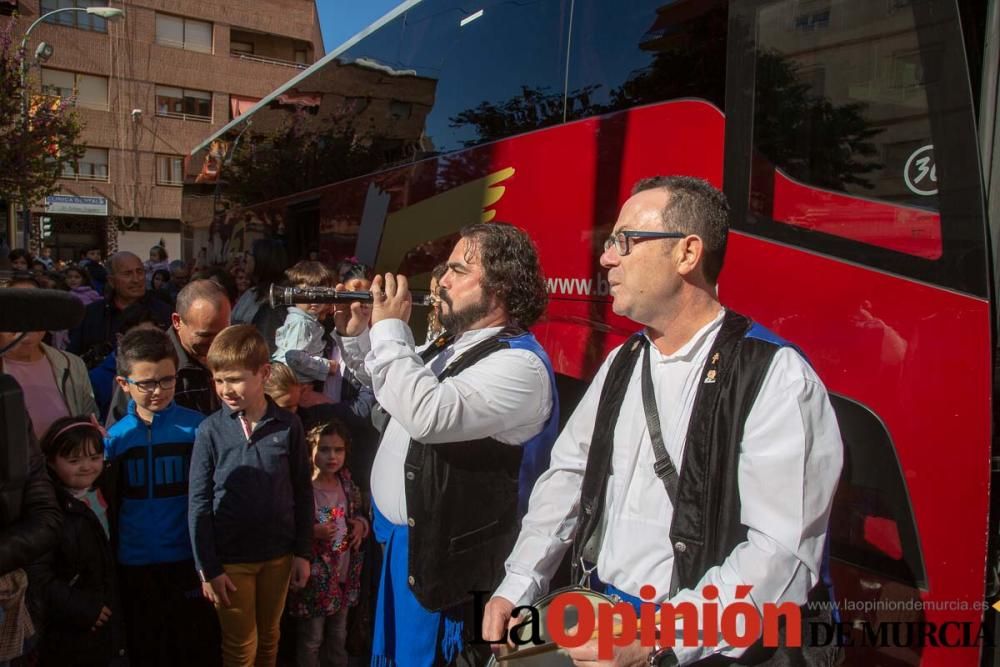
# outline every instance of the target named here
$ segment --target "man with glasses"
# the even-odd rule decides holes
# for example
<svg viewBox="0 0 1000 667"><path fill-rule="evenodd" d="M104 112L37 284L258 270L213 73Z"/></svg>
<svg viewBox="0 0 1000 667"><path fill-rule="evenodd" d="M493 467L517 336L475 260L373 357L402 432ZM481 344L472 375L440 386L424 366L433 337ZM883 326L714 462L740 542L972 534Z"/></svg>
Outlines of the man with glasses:
<svg viewBox="0 0 1000 667"><path fill-rule="evenodd" d="M135 303L143 303L149 308L161 328L166 328L170 320L170 308L161 300L146 292L145 270L139 257L129 252L118 252L109 259L110 272L104 298L88 305L82 323L70 333L69 351L81 356L89 368L97 367L113 349L117 334L121 332L121 316L124 309Z"/></svg>
<svg viewBox="0 0 1000 667"><path fill-rule="evenodd" d="M640 590L650 584L656 594L642 593L651 602L690 603L702 611L707 593L721 609L738 599L755 605L829 598L823 584L827 523L842 462L842 446L836 419L823 385L799 351L768 330L720 304L716 291L728 234L728 206L722 193L701 179L674 176L641 180L623 206L600 261L607 273L614 311L644 327L610 354L556 442L550 468L538 481L515 548L506 562L507 575L486 608L482 632L487 639L500 639L515 605L532 604L543 592L571 543L575 573L638 607ZM613 665L683 665L714 656L740 659L740 663L833 664L821 653L838 649L808 646L761 651L760 643L744 651L720 639L717 645L682 645L681 622L676 637L659 637L655 647L636 642L615 649ZM596 641L568 651L576 665L613 664L599 661Z"/></svg>
<svg viewBox="0 0 1000 667"><path fill-rule="evenodd" d="M159 329L134 329L123 337L117 350L117 383L129 400L127 414L108 430L106 453L116 479L114 504L118 509L117 558L122 574L123 600L129 627L129 657L132 665L209 665L217 659L218 643L215 615L210 604L202 599L187 530L188 469L196 431L204 416L173 401L178 381L178 356L170 337Z"/></svg>

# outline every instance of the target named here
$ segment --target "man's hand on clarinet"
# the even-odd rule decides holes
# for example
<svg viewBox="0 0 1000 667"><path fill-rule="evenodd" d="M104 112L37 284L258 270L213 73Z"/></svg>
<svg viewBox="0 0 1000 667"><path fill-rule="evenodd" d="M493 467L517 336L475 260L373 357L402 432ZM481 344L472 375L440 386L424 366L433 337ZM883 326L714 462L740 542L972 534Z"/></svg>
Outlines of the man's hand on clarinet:
<svg viewBox="0 0 1000 667"><path fill-rule="evenodd" d="M408 322L412 308L412 298L408 286L408 282L406 276L387 273L383 276L375 276L371 289L373 296L372 321L373 325L383 320L392 319L397 319Z"/></svg>
<svg viewBox="0 0 1000 667"><path fill-rule="evenodd" d="M370 304L359 302L353 302L349 304L343 303L336 304L334 310L334 320L337 333L343 336L353 337L360 335L368 324L371 316L372 308ZM344 284L340 283L335 286L336 291L343 291L347 289Z"/></svg>

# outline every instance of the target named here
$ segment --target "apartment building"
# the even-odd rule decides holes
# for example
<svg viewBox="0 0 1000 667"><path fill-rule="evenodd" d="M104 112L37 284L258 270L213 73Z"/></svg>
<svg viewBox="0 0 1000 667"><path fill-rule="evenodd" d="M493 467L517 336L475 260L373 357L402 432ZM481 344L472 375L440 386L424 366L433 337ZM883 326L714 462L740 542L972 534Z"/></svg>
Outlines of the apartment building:
<svg viewBox="0 0 1000 667"><path fill-rule="evenodd" d="M126 18L111 22L82 11L61 12L46 19L30 33L29 56L42 41L52 46L52 55L43 61L31 58L31 93L57 96L74 107L84 126L82 141L87 147L83 158L65 169L57 194L32 206L32 247L40 241L54 248L53 256L73 259L81 248L99 245L108 253L128 249L145 258L151 246L163 240L172 259L182 256L181 192L186 166L185 157L203 138L324 55L315 0L21 0L5 0L4 12L17 9L19 37L35 19L53 10L68 7L110 6L123 9ZM43 218L52 234L41 240Z"/></svg>

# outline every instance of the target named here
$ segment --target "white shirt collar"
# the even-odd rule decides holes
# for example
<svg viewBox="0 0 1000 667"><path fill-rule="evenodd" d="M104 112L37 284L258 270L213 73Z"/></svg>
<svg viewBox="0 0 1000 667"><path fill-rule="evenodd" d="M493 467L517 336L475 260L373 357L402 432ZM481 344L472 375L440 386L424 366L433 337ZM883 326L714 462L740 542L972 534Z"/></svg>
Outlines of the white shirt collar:
<svg viewBox="0 0 1000 667"><path fill-rule="evenodd" d="M701 352L705 351L706 346L710 345L721 326L722 321L725 315L725 308L721 308L716 317L701 328L685 343L675 352L671 354L663 354L653 345L647 331L643 333L650 342L650 347L653 353L652 359L656 362L679 361L690 361L698 357Z"/></svg>

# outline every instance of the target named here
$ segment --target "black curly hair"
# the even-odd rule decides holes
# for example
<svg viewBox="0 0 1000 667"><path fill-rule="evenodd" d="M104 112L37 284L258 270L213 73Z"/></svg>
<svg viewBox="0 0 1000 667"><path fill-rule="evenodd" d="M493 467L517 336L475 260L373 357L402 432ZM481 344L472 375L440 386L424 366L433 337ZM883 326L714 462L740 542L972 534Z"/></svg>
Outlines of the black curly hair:
<svg viewBox="0 0 1000 667"><path fill-rule="evenodd" d="M536 247L526 232L508 223L499 222L469 224L460 231L460 236L468 241L468 253L478 250L483 272L482 289L486 295L497 297L505 306L512 324L525 328L532 326L544 313L548 300L545 280L542 273Z"/></svg>

